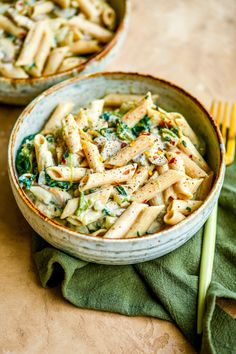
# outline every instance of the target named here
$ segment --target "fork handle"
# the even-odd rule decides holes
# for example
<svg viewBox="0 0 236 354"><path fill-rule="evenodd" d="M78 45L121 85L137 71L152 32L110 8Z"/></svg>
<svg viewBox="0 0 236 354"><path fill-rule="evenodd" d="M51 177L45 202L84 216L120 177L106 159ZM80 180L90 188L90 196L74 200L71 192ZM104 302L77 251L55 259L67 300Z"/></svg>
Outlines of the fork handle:
<svg viewBox="0 0 236 354"><path fill-rule="evenodd" d="M198 301L197 324L197 333L200 334L202 333L203 320L203 316L205 311L206 301L206 294L211 281L213 265L215 248L216 233L217 219L217 214L218 204L216 203L212 212L205 225L204 230L204 235L203 240L201 261L200 265L199 286Z"/></svg>

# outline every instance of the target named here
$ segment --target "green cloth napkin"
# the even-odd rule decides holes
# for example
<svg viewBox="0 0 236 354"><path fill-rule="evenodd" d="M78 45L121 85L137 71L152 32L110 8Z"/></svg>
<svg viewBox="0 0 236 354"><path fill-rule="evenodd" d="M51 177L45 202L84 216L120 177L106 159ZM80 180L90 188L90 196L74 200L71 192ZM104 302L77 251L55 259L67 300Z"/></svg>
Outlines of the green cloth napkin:
<svg viewBox="0 0 236 354"><path fill-rule="evenodd" d="M140 264L124 266L111 266L95 264L76 259L52 247L38 236L33 236L33 255L43 287L61 285L63 297L78 307L114 312L132 316L151 316L174 322L180 329L195 348L203 353L236 353L236 324L232 317L222 310L216 302L217 298L228 298L236 300L236 198L236 164L227 169L224 185L219 202L216 251L215 255L212 281L207 294L207 308L205 314L202 340L197 334L196 330L198 282L199 268L203 230L201 230L183 246L169 254L158 259Z"/></svg>

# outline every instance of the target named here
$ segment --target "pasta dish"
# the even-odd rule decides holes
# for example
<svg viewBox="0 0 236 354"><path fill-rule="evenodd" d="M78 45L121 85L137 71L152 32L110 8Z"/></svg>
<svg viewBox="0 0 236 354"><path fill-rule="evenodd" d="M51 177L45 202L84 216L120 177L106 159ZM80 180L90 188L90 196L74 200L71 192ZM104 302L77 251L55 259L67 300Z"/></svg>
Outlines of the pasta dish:
<svg viewBox="0 0 236 354"><path fill-rule="evenodd" d="M48 217L55 219L64 225L84 234L102 237L106 239L138 237L155 233L182 221L199 208L210 191L213 179L213 173L203 157L206 149L203 139L195 133L183 115L176 112L167 112L158 105L158 96L149 92L144 95L110 93L101 99L94 100L86 107L75 109L71 102L62 102L57 106L40 132L24 139L17 153L16 164L20 184L37 208Z"/></svg>
<svg viewBox="0 0 236 354"><path fill-rule="evenodd" d="M88 60L89 56L97 53L102 50L103 46L112 39L116 25L116 15L114 10L106 0L54 0L50 1L42 0L38 1L32 0L24 1L20 0L14 1L5 1L0 3L0 76L8 78L24 78L45 76L63 72L76 67Z"/></svg>

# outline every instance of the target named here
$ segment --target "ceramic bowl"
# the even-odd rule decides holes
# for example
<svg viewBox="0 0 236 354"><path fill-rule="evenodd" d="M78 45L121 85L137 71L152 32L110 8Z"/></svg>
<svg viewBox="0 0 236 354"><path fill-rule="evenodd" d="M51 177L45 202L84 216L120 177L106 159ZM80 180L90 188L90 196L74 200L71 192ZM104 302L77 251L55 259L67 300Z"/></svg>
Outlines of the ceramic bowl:
<svg viewBox="0 0 236 354"><path fill-rule="evenodd" d="M12 79L0 77L0 103L4 103L14 105L25 105L32 101L39 94L50 87L64 80L77 76L101 71L105 66L109 64L122 45L127 29L130 10L130 0L111 0L110 2L116 13L118 20L118 25L114 36L110 42L104 46L102 51L92 56L86 61L80 65L74 68L61 73L38 78L22 79Z"/></svg>
<svg viewBox="0 0 236 354"><path fill-rule="evenodd" d="M80 78L74 78L59 84L43 93L30 104L23 112L14 126L9 143L9 175L12 189L17 203L24 216L34 230L53 246L81 259L102 264L132 264L153 259L168 253L179 247L187 241L197 232L207 219L217 201L222 186L224 174L224 147L220 133L214 121L205 108L194 98L184 90L166 81L154 77L131 73L98 73ZM77 107L86 105L92 100L103 97L105 94L114 92L142 94L148 91L159 94L159 105L165 109L182 113L187 119L195 131L201 135L207 144L207 160L215 174L215 180L211 192L200 208L194 212L183 221L170 228L149 236L130 239L105 239L83 235L59 224L55 221L46 217L32 203L20 187L15 166L16 153L24 137L28 135L37 133L41 129L56 105L67 98L73 101Z"/></svg>

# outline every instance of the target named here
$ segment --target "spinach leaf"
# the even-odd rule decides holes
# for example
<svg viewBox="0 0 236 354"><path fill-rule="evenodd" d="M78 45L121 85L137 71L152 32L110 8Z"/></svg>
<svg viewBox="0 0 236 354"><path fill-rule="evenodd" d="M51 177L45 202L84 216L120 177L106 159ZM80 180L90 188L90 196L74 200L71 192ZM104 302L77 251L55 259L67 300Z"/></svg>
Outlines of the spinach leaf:
<svg viewBox="0 0 236 354"><path fill-rule="evenodd" d="M136 137L133 133L131 129L127 126L127 124L120 120L118 120L116 126L116 133L118 137L122 140L131 141L133 141Z"/></svg>
<svg viewBox="0 0 236 354"><path fill-rule="evenodd" d="M124 196L128 196L124 187L120 186L115 186L116 189L119 193L120 194Z"/></svg>
<svg viewBox="0 0 236 354"><path fill-rule="evenodd" d="M137 137L140 133L144 131L146 132L150 132L151 128L151 120L146 114L132 129L133 134Z"/></svg>
<svg viewBox="0 0 236 354"><path fill-rule="evenodd" d="M36 176L32 174L33 175L29 175L25 174L19 177L19 181L22 187L24 187L29 190L31 187L33 182L36 177Z"/></svg>
<svg viewBox="0 0 236 354"><path fill-rule="evenodd" d="M70 182L64 181L58 181L54 180L48 175L46 171L45 172L45 176L46 184L51 187L58 187L65 190L69 190L72 186Z"/></svg>
<svg viewBox="0 0 236 354"><path fill-rule="evenodd" d="M26 173L36 174L38 173L37 168L37 166L35 154L35 150L33 142L35 135L29 135L28 137L24 138L20 147L18 150L16 158L16 168L19 175L22 175Z"/></svg>

